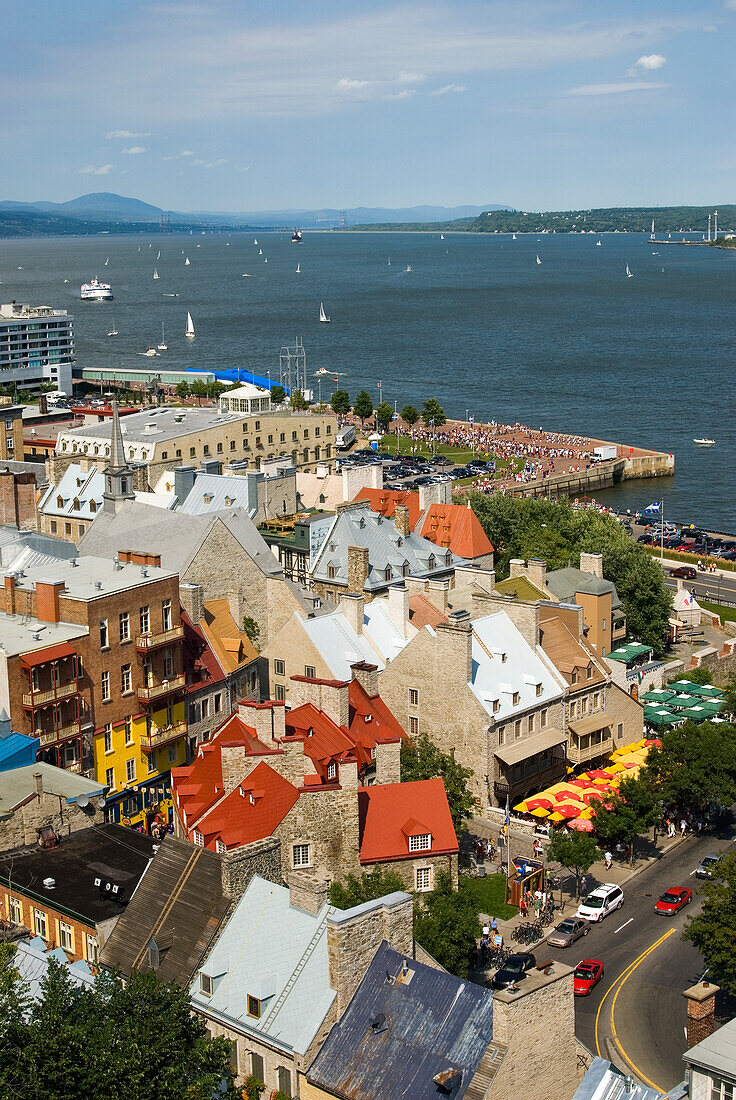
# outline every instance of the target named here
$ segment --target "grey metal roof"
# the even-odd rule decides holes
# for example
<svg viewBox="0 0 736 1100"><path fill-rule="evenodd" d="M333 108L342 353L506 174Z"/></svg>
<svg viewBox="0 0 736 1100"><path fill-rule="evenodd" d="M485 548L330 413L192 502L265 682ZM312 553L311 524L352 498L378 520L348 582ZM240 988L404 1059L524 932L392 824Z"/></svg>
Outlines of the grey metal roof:
<svg viewBox="0 0 736 1100"><path fill-rule="evenodd" d="M63 581L65 586L64 595L80 600L90 600L115 592L121 592L168 577L175 575L175 571L164 567L144 566L132 563L115 563L112 558L87 553L73 559L54 559L52 566L45 563L30 566L20 571L16 562L0 572L0 576L14 574L17 589L33 589L38 581Z"/></svg>
<svg viewBox="0 0 736 1100"><path fill-rule="evenodd" d="M48 516L71 517L86 519L93 519L102 506L105 483L104 474L95 467L85 472L78 463L71 463L64 472L57 484L51 484L40 501L38 507L39 511Z"/></svg>
<svg viewBox="0 0 736 1100"><path fill-rule="evenodd" d="M439 1092L434 1076L447 1071L458 1071L453 1085L445 1094L457 1100L464 1096L493 1037L493 995L490 991L400 954L383 941L339 1022L335 1024L307 1073L308 1081L338 1096L358 1100L436 1100Z"/></svg>
<svg viewBox="0 0 736 1100"><path fill-rule="evenodd" d="M59 947L48 951L44 942L39 936L18 941L12 960L12 967L18 971L22 988L32 1001L40 1001L42 997L42 983L48 972L51 958L65 967L68 977L76 988L90 988L94 983L95 979L86 961L81 959L69 965L65 952Z"/></svg>
<svg viewBox="0 0 736 1100"><path fill-rule="evenodd" d="M48 477L46 471L45 463L38 462L4 459L0 464L0 470L8 470L14 473L33 473L34 475L37 487L42 488L48 484ZM24 414L27 407L24 405Z"/></svg>
<svg viewBox="0 0 736 1100"><path fill-rule="evenodd" d="M352 507L339 511L332 526L327 534L313 566L312 573L314 579L325 582L331 580L339 584L348 584L348 547L355 546L367 548L369 552L369 573L364 587L368 591L383 587L403 576L407 566L409 576L431 576L444 574L454 565L467 564L464 560L412 532L405 536L401 536L394 521L372 511L369 501L362 501ZM387 567L391 567L391 577L387 578L385 572ZM330 565L334 570L334 575L330 576Z"/></svg>
<svg viewBox="0 0 736 1100"><path fill-rule="evenodd" d="M595 1057L573 1096L572 1100L662 1100L663 1095L660 1091L641 1084L633 1078L628 1078L609 1062L599 1057Z"/></svg>
<svg viewBox="0 0 736 1100"><path fill-rule="evenodd" d="M78 551L74 544L58 538L30 531L19 531L16 527L0 526L0 566L6 568L25 552L27 560L30 555L35 554L48 559L70 559L78 556Z"/></svg>
<svg viewBox="0 0 736 1100"><path fill-rule="evenodd" d="M258 505L256 484L255 480L246 476L227 476L197 472L194 485L177 510L190 515L201 515L234 508L246 510L251 517L255 514Z"/></svg>
<svg viewBox="0 0 736 1100"><path fill-rule="evenodd" d="M574 602L575 593L580 592L597 595L612 593L612 608L618 608L622 606L614 583L603 578L599 578L592 574L573 567L567 567L546 573L546 583L550 590L561 600Z"/></svg>
<svg viewBox="0 0 736 1100"><path fill-rule="evenodd" d="M29 619L27 615L11 615L0 611L0 652L7 657L28 652L67 641L71 642L75 639L88 634L88 627L80 625L62 622L54 624L50 623L42 623L35 619Z"/></svg>
<svg viewBox="0 0 736 1100"><path fill-rule="evenodd" d="M155 444L190 434L202 432L212 427L245 419L248 414L223 413L219 409L208 407L163 406L127 415L120 421L124 443L150 443ZM63 440L98 441L110 444L113 426L111 418L107 418L104 422L66 430L60 434L59 443Z"/></svg>
<svg viewBox="0 0 736 1100"><path fill-rule="evenodd" d="M13 769L0 773L0 816L11 811L35 789L34 775L41 774L44 792L59 796L69 803L74 803L81 794L90 797L103 796L104 786L96 781L41 761L33 764Z"/></svg>
<svg viewBox="0 0 736 1100"><path fill-rule="evenodd" d="M736 1080L736 1019L732 1019L716 1030L708 1037L686 1051L683 1055L683 1059L686 1063L704 1068L717 1074L723 1074L732 1080Z"/></svg>

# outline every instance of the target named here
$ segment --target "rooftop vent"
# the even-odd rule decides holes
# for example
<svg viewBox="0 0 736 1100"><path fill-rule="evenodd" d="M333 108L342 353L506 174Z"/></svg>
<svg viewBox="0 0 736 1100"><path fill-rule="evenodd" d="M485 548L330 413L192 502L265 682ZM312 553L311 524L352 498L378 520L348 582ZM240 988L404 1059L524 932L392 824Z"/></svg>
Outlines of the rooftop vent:
<svg viewBox="0 0 736 1100"><path fill-rule="evenodd" d="M47 877L43 879L43 885L45 889L50 890L54 889L56 885L54 877Z"/></svg>
<svg viewBox="0 0 736 1100"><path fill-rule="evenodd" d="M148 576L148 571L147 569L144 565L141 569L141 576L145 578L146 577Z"/></svg>
<svg viewBox="0 0 736 1100"><path fill-rule="evenodd" d="M379 1012L372 1018L370 1026L372 1030L376 1033L386 1030L386 1018L385 1013Z"/></svg>
<svg viewBox="0 0 736 1100"><path fill-rule="evenodd" d="M94 588L98 591L102 589L102 583L101 581L97 581L95 582L94 583Z"/></svg>

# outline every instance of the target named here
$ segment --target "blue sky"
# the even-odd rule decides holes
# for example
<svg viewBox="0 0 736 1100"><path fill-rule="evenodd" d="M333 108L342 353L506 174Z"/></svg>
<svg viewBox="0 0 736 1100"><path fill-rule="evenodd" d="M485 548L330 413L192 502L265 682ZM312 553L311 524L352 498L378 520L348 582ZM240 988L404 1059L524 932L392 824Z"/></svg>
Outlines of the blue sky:
<svg viewBox="0 0 736 1100"><path fill-rule="evenodd" d="M173 210L246 210L326 206L507 203L528 210L617 205L726 203L733 200L736 0L474 0L299 0L178 0L116 3L73 0L30 0L15 20L5 3L0 63L0 199L64 201L88 191L115 190Z"/></svg>

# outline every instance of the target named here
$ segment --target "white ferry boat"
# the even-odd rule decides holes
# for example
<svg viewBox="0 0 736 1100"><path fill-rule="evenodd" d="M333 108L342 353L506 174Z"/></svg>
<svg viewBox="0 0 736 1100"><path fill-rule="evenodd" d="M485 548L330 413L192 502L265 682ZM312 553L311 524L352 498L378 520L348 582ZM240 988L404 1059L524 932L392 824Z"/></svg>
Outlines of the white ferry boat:
<svg viewBox="0 0 736 1100"><path fill-rule="evenodd" d="M80 296L82 300L113 300L113 295L110 284L100 282L97 277L93 277L89 283L82 284L80 290Z"/></svg>

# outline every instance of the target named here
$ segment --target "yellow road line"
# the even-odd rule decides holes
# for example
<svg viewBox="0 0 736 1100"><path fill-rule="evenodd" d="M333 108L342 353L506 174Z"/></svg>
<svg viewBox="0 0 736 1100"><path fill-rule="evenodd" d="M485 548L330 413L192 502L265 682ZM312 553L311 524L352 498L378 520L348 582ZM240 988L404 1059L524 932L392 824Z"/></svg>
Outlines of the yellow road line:
<svg viewBox="0 0 736 1100"><path fill-rule="evenodd" d="M622 1047L615 1030L615 1025L613 1016L616 1000L622 987L636 968L659 946L674 933L675 929L671 927L667 932L652 944L620 974L606 991L600 1003L596 1014L594 1031L596 1050L599 1057L603 1057L599 1040L599 1022L604 1003L611 992L616 989L611 1007L611 1029L615 1044L626 1061L640 1078L650 1086L662 1092L666 1091L651 1081L640 1071L626 1054Z"/></svg>

